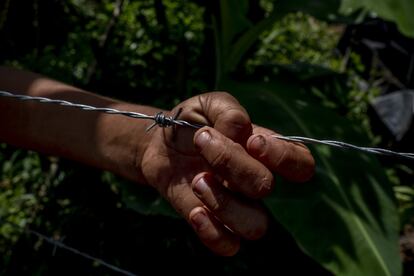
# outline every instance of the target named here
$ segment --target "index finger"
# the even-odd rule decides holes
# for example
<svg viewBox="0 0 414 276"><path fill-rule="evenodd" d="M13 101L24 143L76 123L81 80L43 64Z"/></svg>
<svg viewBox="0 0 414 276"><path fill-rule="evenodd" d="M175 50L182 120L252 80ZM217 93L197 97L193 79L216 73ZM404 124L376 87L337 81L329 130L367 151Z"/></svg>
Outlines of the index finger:
<svg viewBox="0 0 414 276"><path fill-rule="evenodd" d="M231 190L240 192L245 195L252 198L262 198L270 193L274 185L273 176L266 166L248 154L244 148L239 144L228 138L213 128L208 127L204 127L198 130L194 136L194 143L213 171L227 181L227 185Z"/></svg>
<svg viewBox="0 0 414 276"><path fill-rule="evenodd" d="M247 141L247 151L254 157L261 162L270 170L293 182L306 182L314 175L315 161L308 148L302 144L293 142L284 141L273 137L276 133L268 129L256 126L254 133Z"/></svg>

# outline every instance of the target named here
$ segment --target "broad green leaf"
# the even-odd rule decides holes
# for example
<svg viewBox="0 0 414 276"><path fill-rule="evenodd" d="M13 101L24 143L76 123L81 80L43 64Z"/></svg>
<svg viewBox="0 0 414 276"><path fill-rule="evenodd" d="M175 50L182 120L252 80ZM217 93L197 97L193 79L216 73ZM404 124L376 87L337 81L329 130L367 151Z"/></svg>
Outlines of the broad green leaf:
<svg viewBox="0 0 414 276"><path fill-rule="evenodd" d="M230 72L234 70L238 65L240 61L243 56L249 49L259 37L261 33L271 27L274 22L281 18L280 14L278 10L274 10L270 15L244 32L236 42L231 46L231 50L229 53L228 57L225 61L223 72Z"/></svg>
<svg viewBox="0 0 414 276"><path fill-rule="evenodd" d="M342 0L341 11L345 14L349 14L355 11L355 10L363 8L376 13L381 17L387 20L395 22L398 26L401 32L410 37L414 37L414 1L410 0Z"/></svg>
<svg viewBox="0 0 414 276"><path fill-rule="evenodd" d="M216 52L217 62L217 72L218 74L217 79L221 79L221 72L227 72L226 67L227 57L231 52L232 45L236 37L251 26L253 24L248 19L246 15L248 10L249 5L247 0L243 0L239 1L235 0L223 0L219 2L220 10L214 21L215 25Z"/></svg>
<svg viewBox="0 0 414 276"><path fill-rule="evenodd" d="M380 165L373 157L354 152L343 151L322 146L311 147L317 163L316 175L310 183L302 184L291 183L278 179L275 191L264 201L275 218L281 222L294 237L304 251L336 275L400 275L401 269L398 246L398 216L391 187ZM235 82L228 81L219 88L231 91L247 109L255 123L269 127L285 135L299 135L317 138L325 138L341 140L365 146L368 141L360 130L341 117L312 100L297 85L276 81L266 84Z"/></svg>
<svg viewBox="0 0 414 276"><path fill-rule="evenodd" d="M220 0L221 26L222 47L225 53L228 53L230 44L232 44L233 40L238 34L251 26L251 23L246 16L249 6L248 1L244 0Z"/></svg>

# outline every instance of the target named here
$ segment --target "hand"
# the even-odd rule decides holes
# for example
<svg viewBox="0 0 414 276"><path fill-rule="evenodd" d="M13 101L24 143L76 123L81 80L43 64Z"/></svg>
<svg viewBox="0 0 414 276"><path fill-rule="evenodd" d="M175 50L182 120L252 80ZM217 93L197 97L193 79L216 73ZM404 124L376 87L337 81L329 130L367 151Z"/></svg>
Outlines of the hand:
<svg viewBox="0 0 414 276"><path fill-rule="evenodd" d="M225 256L235 255L240 246L240 238L257 239L266 233L268 222L267 214L257 199L264 197L270 193L274 184L273 171L292 181L306 181L313 175L314 160L306 147L300 144L287 142L273 138L274 132L251 124L248 114L235 98L226 93L216 92L200 95L185 101L172 110L172 114L183 108L180 119L205 125L209 125L196 131L187 127L165 128L156 128L152 130L150 140L141 161L141 170L148 183L156 188L192 226L203 243L215 253Z"/></svg>

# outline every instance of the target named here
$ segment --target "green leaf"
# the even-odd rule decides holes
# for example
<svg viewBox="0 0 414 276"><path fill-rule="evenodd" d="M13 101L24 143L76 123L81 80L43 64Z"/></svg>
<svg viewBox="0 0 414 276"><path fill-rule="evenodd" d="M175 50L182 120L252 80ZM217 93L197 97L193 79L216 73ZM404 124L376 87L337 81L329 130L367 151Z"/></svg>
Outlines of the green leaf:
<svg viewBox="0 0 414 276"><path fill-rule="evenodd" d="M249 5L247 0L243 0L239 1L235 0L223 0L219 2L220 4L220 14L216 15L215 22L216 55L218 57L217 64L217 71L219 75L216 77L217 81L221 78L221 72L228 72L227 67L227 57L232 51L232 46L236 37L251 26L252 24L247 17L247 13Z"/></svg>
<svg viewBox="0 0 414 276"><path fill-rule="evenodd" d="M246 16L249 7L248 1L244 0L224 0L220 1L221 23L221 36L222 46L225 53L228 53L229 47L232 43L234 38L241 32L251 26L251 23Z"/></svg>
<svg viewBox="0 0 414 276"><path fill-rule="evenodd" d="M414 37L414 1L410 0L342 0L341 12L345 14L349 14L353 12L358 9L367 9L368 11L372 11L376 13L381 17L387 20L395 22L398 26L401 32L410 37Z"/></svg>
<svg viewBox="0 0 414 276"><path fill-rule="evenodd" d="M392 188L378 162L373 157L354 152L343 151L322 146L311 148L317 163L316 175L310 183L302 184L291 183L278 179L275 191L264 201L275 218L281 222L294 237L304 251L336 275L400 275L401 271L398 244L398 215ZM226 81L220 88L231 91L247 109L255 123L271 128L285 135L299 135L317 138L335 139L362 145L366 145L368 141L358 127L351 125L348 121L322 106L294 84L275 81L265 84Z"/></svg>
<svg viewBox="0 0 414 276"><path fill-rule="evenodd" d="M270 15L261 21L250 28L240 36L240 38L231 46L231 50L225 63L223 72L230 72L234 70L238 65L241 59L244 55L259 37L261 33L271 27L274 22L281 18L280 14L278 10L274 10Z"/></svg>

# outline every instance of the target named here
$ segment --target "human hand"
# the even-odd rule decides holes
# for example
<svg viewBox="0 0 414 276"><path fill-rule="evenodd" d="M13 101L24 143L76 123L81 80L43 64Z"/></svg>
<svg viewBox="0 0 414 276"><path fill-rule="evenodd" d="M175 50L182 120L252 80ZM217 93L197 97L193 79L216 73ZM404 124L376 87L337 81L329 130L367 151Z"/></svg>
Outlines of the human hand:
<svg viewBox="0 0 414 276"><path fill-rule="evenodd" d="M268 226L268 217L259 200L270 193L274 185L273 172L280 175L291 181L300 182L308 180L313 174L314 160L307 148L301 144L279 140L270 136L275 134L273 131L251 124L248 114L235 98L227 93L215 92L200 95L186 100L172 110L173 115L182 107L183 110L179 118L207 126L196 131L188 127L165 128L156 128L151 131L147 147L141 159L140 169L148 183L157 189L192 226L203 243L214 252L220 255L229 256L236 254L240 246L240 238L257 239L264 235Z"/></svg>

